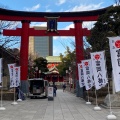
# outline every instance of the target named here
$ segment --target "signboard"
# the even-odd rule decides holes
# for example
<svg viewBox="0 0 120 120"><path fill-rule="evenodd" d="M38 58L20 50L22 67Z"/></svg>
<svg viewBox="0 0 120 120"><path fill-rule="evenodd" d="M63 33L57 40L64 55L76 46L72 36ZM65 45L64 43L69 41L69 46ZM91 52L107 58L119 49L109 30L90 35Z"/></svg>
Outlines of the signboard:
<svg viewBox="0 0 120 120"><path fill-rule="evenodd" d="M53 97L53 87L48 87L48 97Z"/></svg>
<svg viewBox="0 0 120 120"><path fill-rule="evenodd" d="M47 21L47 31L57 31L57 18L55 18L49 17Z"/></svg>

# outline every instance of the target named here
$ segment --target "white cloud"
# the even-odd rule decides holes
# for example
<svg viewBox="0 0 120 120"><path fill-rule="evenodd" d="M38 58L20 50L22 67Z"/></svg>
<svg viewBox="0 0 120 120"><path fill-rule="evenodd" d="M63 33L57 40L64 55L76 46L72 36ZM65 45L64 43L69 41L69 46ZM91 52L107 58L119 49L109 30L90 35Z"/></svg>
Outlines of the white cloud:
<svg viewBox="0 0 120 120"><path fill-rule="evenodd" d="M25 10L28 11L34 11L40 8L40 4L38 4L30 8L25 7Z"/></svg>
<svg viewBox="0 0 120 120"><path fill-rule="evenodd" d="M51 9L47 9L46 12L51 12L52 10Z"/></svg>
<svg viewBox="0 0 120 120"><path fill-rule="evenodd" d="M49 9L50 5L46 5L45 8L46 9L45 12L51 12L53 10Z"/></svg>
<svg viewBox="0 0 120 120"><path fill-rule="evenodd" d="M74 28L74 24L71 24L69 25L62 29L69 30L70 28Z"/></svg>
<svg viewBox="0 0 120 120"><path fill-rule="evenodd" d="M66 27L61 29L62 30L69 30L70 28L74 28L74 24L71 24L67 26ZM54 40L63 39L67 39L69 37L67 36L63 36L65 37L61 36L63 37L56 36L55 35Z"/></svg>
<svg viewBox="0 0 120 120"><path fill-rule="evenodd" d="M65 11L66 12L80 11L94 10L97 9L101 8L101 5L104 3L100 3L98 4L92 4L86 5L88 4L77 6L77 5L74 7Z"/></svg>
<svg viewBox="0 0 120 120"><path fill-rule="evenodd" d="M84 28L88 28L88 30L89 30L94 27L94 25L96 21L92 21L90 22L83 22L82 28L83 27Z"/></svg>
<svg viewBox="0 0 120 120"><path fill-rule="evenodd" d="M47 26L47 22L44 22L39 25L40 26L48 27Z"/></svg>
<svg viewBox="0 0 120 120"><path fill-rule="evenodd" d="M60 0L55 4L60 5L61 5L65 3L67 1L65 0Z"/></svg>
<svg viewBox="0 0 120 120"><path fill-rule="evenodd" d="M37 22L33 22L29 25L32 26L38 26L47 27L47 22L41 22L43 23Z"/></svg>

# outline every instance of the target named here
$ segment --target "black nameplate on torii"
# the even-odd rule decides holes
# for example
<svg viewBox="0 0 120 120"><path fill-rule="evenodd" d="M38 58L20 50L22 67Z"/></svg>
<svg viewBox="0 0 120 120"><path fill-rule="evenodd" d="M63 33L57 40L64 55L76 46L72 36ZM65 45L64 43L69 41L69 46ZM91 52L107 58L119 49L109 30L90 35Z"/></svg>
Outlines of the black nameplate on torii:
<svg viewBox="0 0 120 120"><path fill-rule="evenodd" d="M47 31L50 32L56 32L57 30L57 18L59 17L46 17L47 19Z"/></svg>

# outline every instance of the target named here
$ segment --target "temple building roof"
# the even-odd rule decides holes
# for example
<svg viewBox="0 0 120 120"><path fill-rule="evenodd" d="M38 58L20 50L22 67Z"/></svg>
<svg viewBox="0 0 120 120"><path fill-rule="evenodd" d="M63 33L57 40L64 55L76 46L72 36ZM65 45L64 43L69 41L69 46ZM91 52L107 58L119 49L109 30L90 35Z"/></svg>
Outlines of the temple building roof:
<svg viewBox="0 0 120 120"><path fill-rule="evenodd" d="M57 74L55 73L59 74L59 72L57 68L56 67L55 65L54 67L50 68L48 72L44 73L47 74L52 74L50 73Z"/></svg>

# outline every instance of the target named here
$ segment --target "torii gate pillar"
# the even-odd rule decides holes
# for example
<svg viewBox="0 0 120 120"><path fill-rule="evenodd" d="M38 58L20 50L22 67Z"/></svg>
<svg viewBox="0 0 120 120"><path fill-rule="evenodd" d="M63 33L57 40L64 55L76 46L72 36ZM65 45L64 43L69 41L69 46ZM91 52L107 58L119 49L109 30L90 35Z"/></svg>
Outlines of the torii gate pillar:
<svg viewBox="0 0 120 120"><path fill-rule="evenodd" d="M81 62L81 60L85 59L84 58L83 49L83 32L82 25L82 21L78 20L76 20L75 22L74 20L75 34L75 38L76 52L76 77L77 81L79 77L78 76L78 65L77 64Z"/></svg>
<svg viewBox="0 0 120 120"><path fill-rule="evenodd" d="M20 59L21 73L21 88L24 93L24 91L27 92L28 90L28 79L27 81L28 73L28 56L29 42L29 25L30 21L25 20L23 21L22 22L21 38L21 42L20 55Z"/></svg>

